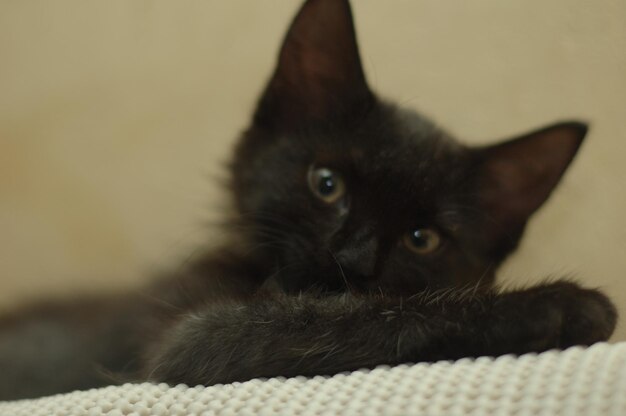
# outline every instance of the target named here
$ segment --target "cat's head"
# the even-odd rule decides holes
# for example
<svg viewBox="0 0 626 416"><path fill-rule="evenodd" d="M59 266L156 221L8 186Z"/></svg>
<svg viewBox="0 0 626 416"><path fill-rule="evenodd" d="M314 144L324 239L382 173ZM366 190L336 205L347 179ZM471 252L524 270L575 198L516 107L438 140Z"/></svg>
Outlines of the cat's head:
<svg viewBox="0 0 626 416"><path fill-rule="evenodd" d="M309 0L304 4L286 35L274 74L261 97L252 124L238 146L233 165L235 197L242 219L247 223L254 250L274 263L274 278L287 292L315 289L412 294L427 287L440 288L455 285L491 285L496 267L517 245L529 216L547 199L574 156L587 130L584 124L574 122L560 123L492 146L468 148L421 116L382 101L369 89L361 64L349 4L343 0Z"/></svg>

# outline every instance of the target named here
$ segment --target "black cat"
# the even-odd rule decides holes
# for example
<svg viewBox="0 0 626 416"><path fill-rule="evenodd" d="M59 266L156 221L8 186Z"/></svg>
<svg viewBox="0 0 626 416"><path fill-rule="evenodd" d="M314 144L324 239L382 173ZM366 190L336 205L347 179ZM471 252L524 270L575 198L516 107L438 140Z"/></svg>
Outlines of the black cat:
<svg viewBox="0 0 626 416"><path fill-rule="evenodd" d="M349 5L345 0L309 0L302 7L286 36L275 71L257 106L252 122L238 144L232 165L232 190L237 210L226 226L232 237L223 250L210 253L178 275L163 278L143 293L85 299L35 306L3 319L0 328L0 398L29 397L126 381L149 380L193 384L225 383L258 377L327 374L376 365L546 350L606 340L614 330L617 312L605 295L567 281L555 281L524 290L500 294L493 288L495 268L515 249L530 215L546 200L577 151L588 129L581 122L563 122L490 147L466 147L421 116L379 99L368 86L360 61Z"/></svg>

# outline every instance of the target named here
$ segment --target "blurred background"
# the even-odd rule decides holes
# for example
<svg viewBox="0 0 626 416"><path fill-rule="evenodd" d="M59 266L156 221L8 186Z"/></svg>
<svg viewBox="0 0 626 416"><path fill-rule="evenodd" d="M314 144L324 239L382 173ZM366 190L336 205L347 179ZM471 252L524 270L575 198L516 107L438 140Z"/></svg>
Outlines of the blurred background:
<svg viewBox="0 0 626 416"><path fill-rule="evenodd" d="M248 0L171 2L150 0L60 1L0 1L0 311L30 300L82 291L116 290L141 284L157 271L176 268L203 246L220 239L205 223L217 219L226 202L218 181L235 139L248 122L255 100L271 71L282 36L300 2L296 1L261 2ZM626 1L604 0L601 5L583 0L528 0L523 2L410 0L389 2L357 0L354 10L362 54L370 84L382 95L426 113L467 143L486 143L512 136L557 120L575 118L591 122L591 133L557 192L531 223L519 252L500 269L500 281L513 286L564 274L576 276L586 284L603 288L616 300L626 320L626 132ZM622 322L613 340L626 340L626 326Z"/></svg>

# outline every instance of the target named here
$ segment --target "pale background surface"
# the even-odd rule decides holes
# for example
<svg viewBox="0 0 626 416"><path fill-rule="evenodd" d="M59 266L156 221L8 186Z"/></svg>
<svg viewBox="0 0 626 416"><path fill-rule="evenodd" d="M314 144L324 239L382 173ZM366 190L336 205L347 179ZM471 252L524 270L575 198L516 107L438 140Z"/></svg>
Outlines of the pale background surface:
<svg viewBox="0 0 626 416"><path fill-rule="evenodd" d="M80 0L47 2L3 0L0 4L0 308L30 299L82 290L94 291L140 284L155 270L174 267L192 254L199 243L218 239L203 223L220 213L220 191L214 179L240 130L245 126L256 97L271 70L282 34L300 2L110 0L97 2ZM583 0L471 1L394 1L359 0L355 12L361 47L370 83L387 97L420 108L467 142L482 143L522 132L559 119L580 117L593 123L592 130L576 162L549 204L536 216L517 255L500 270L501 282L529 282L545 276L574 273L589 285L605 288L626 315L626 177L624 121L626 114L626 1L606 0L600 4ZM626 325L621 325L614 339L626 340Z"/></svg>

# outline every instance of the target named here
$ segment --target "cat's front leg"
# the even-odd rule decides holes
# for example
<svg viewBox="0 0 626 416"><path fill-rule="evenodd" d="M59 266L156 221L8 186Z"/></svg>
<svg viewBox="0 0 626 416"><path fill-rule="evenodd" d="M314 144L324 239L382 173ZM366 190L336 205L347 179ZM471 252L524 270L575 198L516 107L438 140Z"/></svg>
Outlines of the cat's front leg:
<svg viewBox="0 0 626 416"><path fill-rule="evenodd" d="M249 302L216 304L186 316L163 334L159 342L155 343L147 354L143 377L152 380L172 383L211 384L245 380L258 377L326 374L383 364L451 359L469 356L492 355L538 351L606 340L615 327L616 313L610 301L597 291L583 289L572 283L557 282L525 290L501 294L490 293L473 295L469 292L451 292L446 294L417 296L410 299L342 296L319 299L304 296L257 299Z"/></svg>

